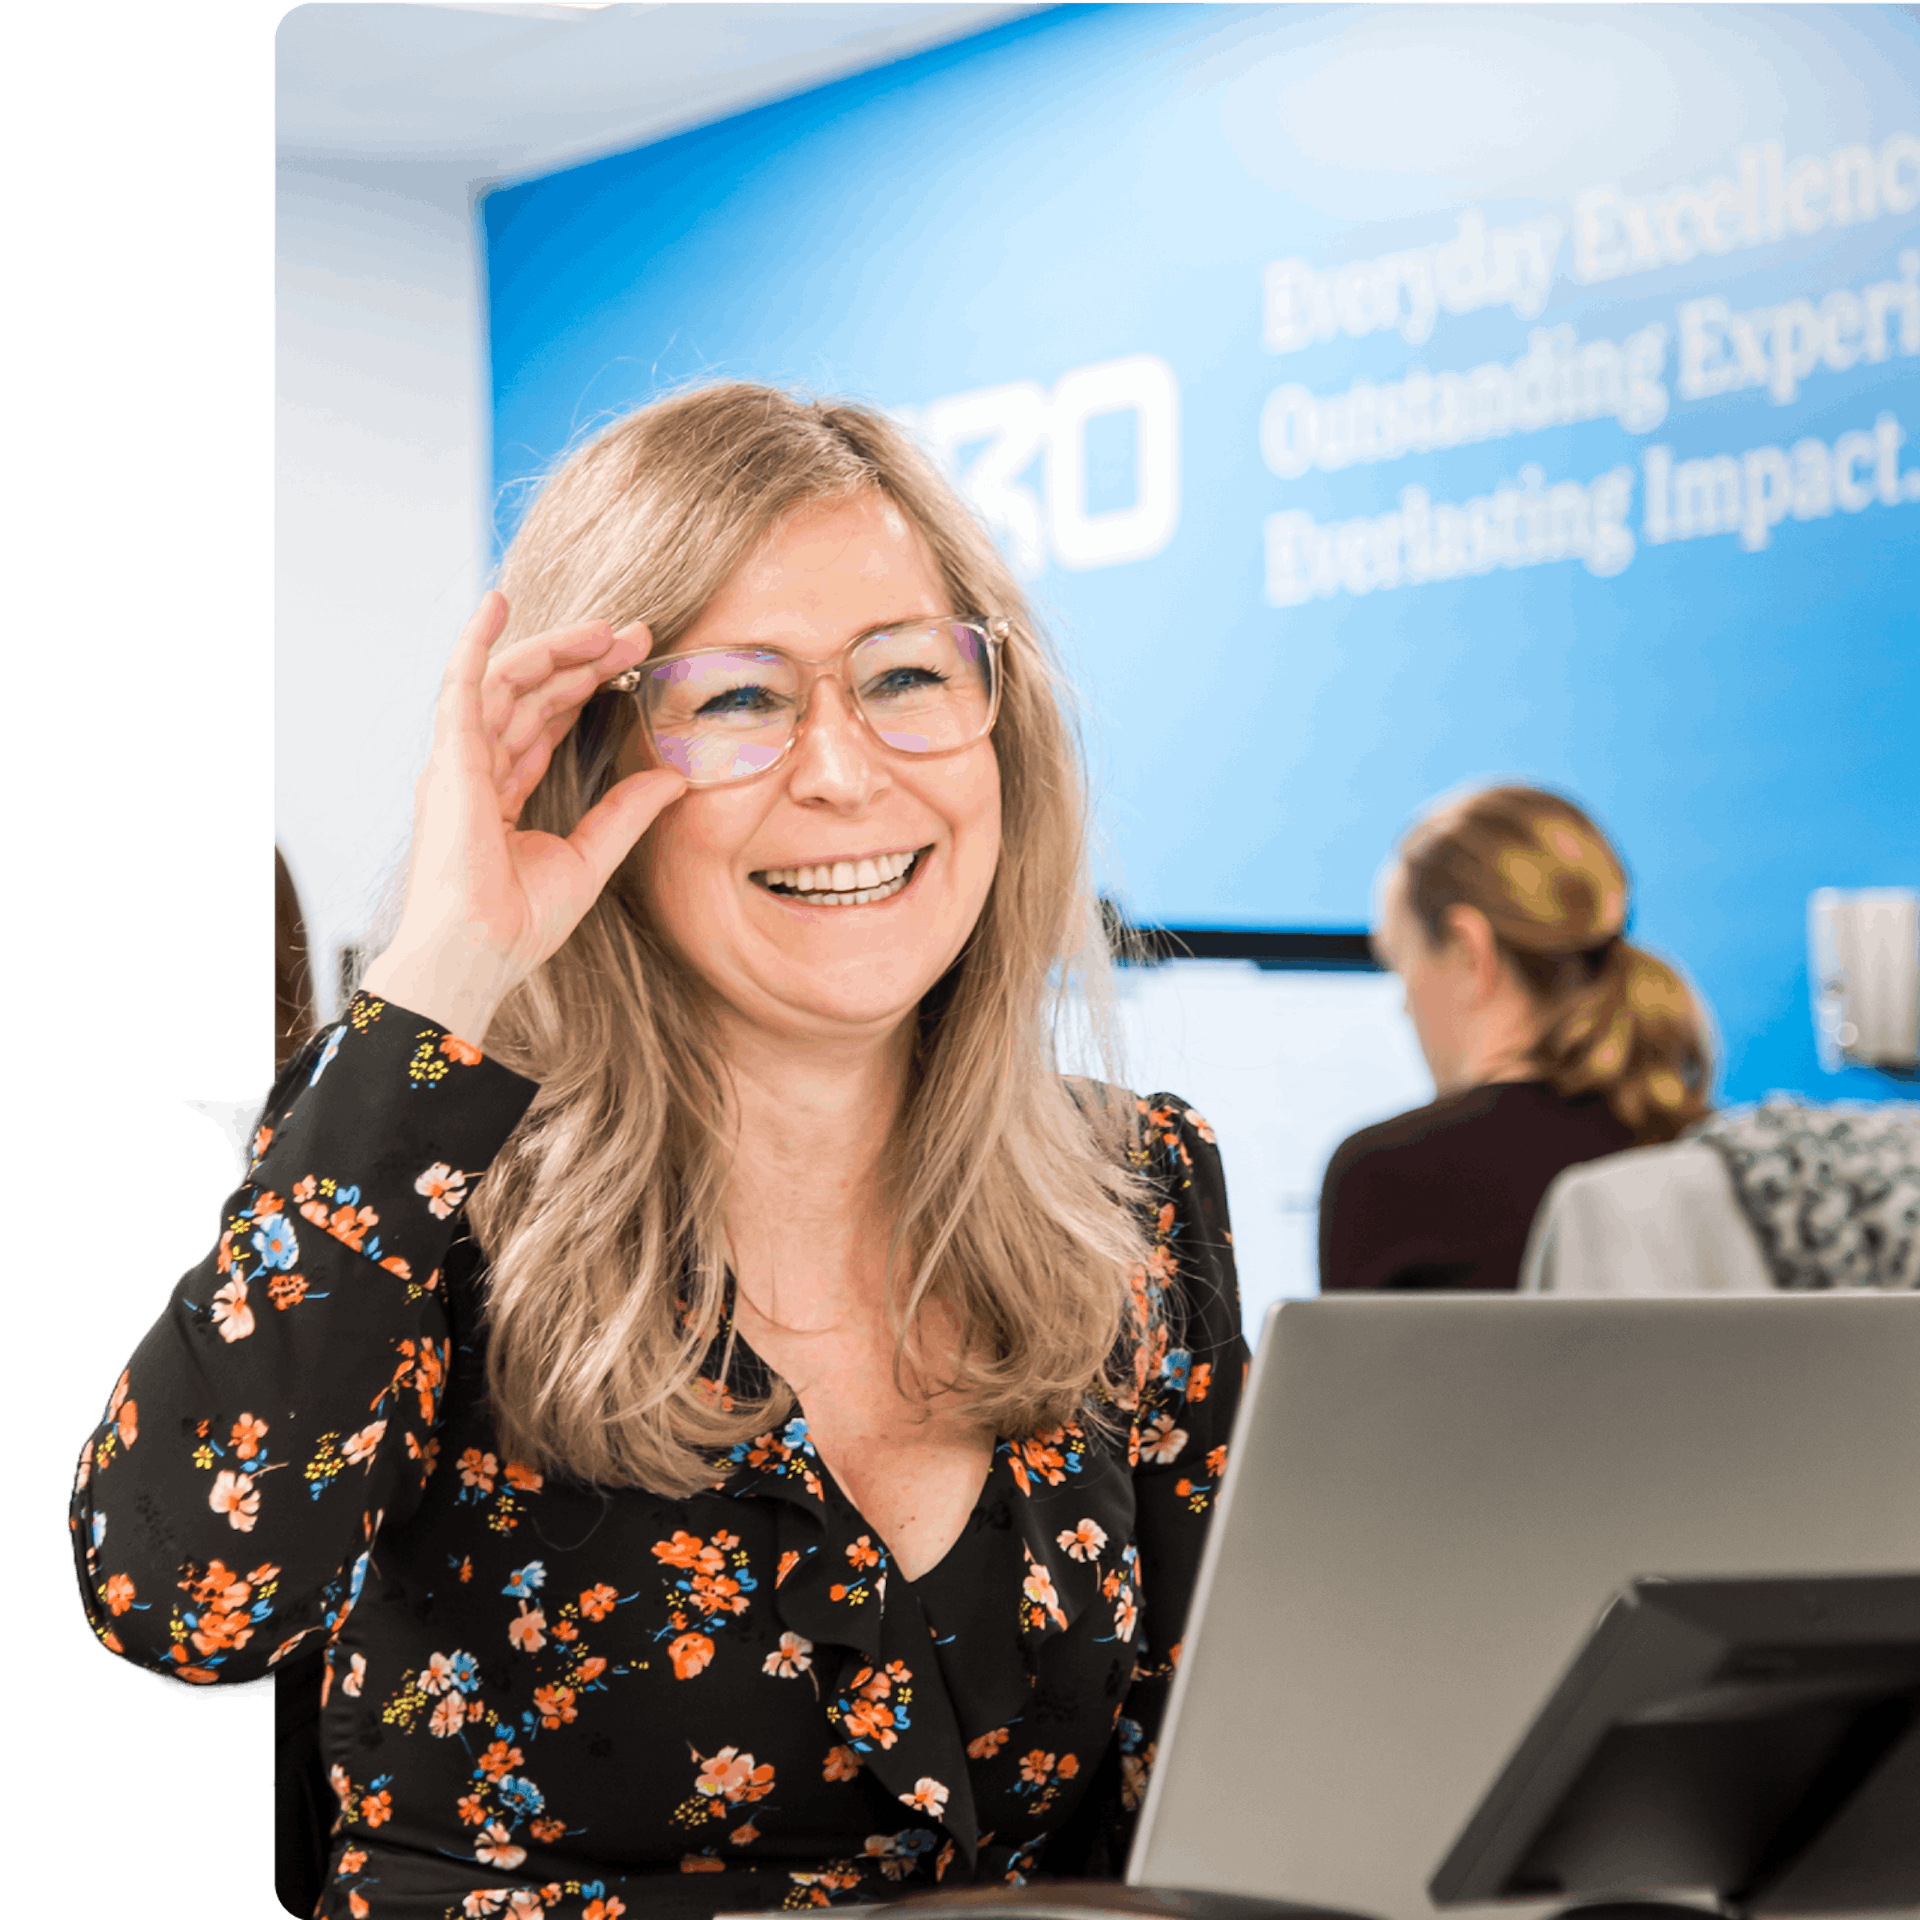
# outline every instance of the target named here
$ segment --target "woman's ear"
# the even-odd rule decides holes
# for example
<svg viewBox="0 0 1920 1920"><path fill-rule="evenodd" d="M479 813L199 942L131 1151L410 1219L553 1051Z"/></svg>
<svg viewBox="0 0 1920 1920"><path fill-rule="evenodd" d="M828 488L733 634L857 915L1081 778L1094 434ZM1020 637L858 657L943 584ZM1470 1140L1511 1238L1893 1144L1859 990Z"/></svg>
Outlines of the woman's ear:
<svg viewBox="0 0 1920 1920"><path fill-rule="evenodd" d="M1493 997L1500 989L1505 969L1496 938L1487 915L1478 908L1461 903L1448 908L1446 918L1448 960L1461 971L1476 1003Z"/></svg>

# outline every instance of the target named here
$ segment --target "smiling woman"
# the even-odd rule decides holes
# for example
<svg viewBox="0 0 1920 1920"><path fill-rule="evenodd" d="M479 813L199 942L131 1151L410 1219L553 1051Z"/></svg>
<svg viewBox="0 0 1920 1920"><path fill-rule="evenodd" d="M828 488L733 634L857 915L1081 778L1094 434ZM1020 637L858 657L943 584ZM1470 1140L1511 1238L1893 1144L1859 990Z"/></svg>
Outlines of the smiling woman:
<svg viewBox="0 0 1920 1920"><path fill-rule="evenodd" d="M1043 642L995 549L907 441L872 412L730 384L655 404L581 450L535 506L449 666L417 809L405 911L342 1023L312 1042L276 1088L219 1242L136 1354L84 1456L74 1515L88 1612L109 1648L194 1683L247 1678L318 1646L310 1683L289 1660L282 1695L319 1710L316 1756L337 1808L322 1878L296 1904L329 1915L671 1915L867 1899L900 1883L1113 1871L1145 1782L1245 1364L1223 1186L1211 1131L1179 1101L1059 1077L1051 1017L1064 981L1105 964L1085 872L1084 787Z"/></svg>

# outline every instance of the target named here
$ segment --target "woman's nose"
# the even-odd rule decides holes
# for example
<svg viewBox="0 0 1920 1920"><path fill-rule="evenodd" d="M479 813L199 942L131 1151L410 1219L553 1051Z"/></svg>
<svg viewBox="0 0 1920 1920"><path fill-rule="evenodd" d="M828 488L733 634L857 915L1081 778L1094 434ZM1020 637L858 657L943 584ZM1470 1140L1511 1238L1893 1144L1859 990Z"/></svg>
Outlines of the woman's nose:
<svg viewBox="0 0 1920 1920"><path fill-rule="evenodd" d="M789 793L795 800L852 809L865 805L890 783L882 754L857 714L849 691L832 676L824 675L815 683L794 744L788 779Z"/></svg>

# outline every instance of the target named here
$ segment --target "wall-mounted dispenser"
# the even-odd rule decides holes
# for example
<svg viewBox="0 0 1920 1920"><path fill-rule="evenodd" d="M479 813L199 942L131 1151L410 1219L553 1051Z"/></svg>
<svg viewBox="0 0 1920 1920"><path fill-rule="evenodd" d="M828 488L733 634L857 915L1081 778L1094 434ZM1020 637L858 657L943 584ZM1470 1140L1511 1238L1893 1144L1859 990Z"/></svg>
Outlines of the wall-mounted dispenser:
<svg viewBox="0 0 1920 1920"><path fill-rule="evenodd" d="M1920 893L1903 887L1843 891L1823 887L1809 899L1810 970L1816 1038L1822 1069L1834 1073L1851 1064L1872 1067L1905 1078L1920 1070Z"/></svg>

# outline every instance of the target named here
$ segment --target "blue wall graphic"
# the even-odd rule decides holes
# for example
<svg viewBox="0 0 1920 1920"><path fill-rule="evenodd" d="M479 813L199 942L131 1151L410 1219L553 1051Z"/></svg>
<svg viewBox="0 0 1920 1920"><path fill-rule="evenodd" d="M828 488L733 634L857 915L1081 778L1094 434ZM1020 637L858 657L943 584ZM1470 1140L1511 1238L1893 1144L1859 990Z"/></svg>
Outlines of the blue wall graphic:
<svg viewBox="0 0 1920 1920"><path fill-rule="evenodd" d="M493 192L485 201L501 536L538 475L586 432L664 388L704 376L748 377L867 397L908 417L999 531L1086 687L1108 824L1107 884L1140 919L1192 926L1313 926L1363 922L1376 866L1411 814L1439 789L1501 773L1562 785L1591 806L1626 850L1638 881L1637 935L1682 961L1716 1008L1733 1099L1780 1087L1873 1095L1884 1083L1818 1075L1806 1002L1805 899L1816 885L1920 884L1920 23L1898 8L1261 8L1069 7L652 146Z"/></svg>

